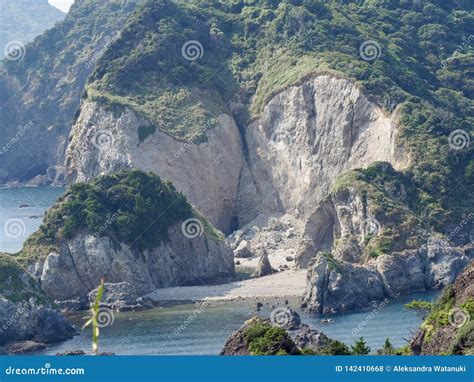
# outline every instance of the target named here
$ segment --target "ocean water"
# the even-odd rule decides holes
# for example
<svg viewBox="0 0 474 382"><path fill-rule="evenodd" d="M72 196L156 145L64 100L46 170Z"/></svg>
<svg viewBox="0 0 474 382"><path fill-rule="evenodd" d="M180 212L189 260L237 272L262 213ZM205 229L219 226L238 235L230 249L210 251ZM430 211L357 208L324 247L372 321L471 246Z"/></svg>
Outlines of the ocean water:
<svg viewBox="0 0 474 382"><path fill-rule="evenodd" d="M19 251L27 237L36 231L41 223L45 212L57 199L61 195L66 191L66 188L32 187L21 187L17 188L0 188L0 252L14 253Z"/></svg>
<svg viewBox="0 0 474 382"><path fill-rule="evenodd" d="M206 304L187 304L157 308L148 311L119 313L107 317L109 325L100 330L100 350L120 354L144 355L149 354L167 354L190 355L219 354L228 336L242 325L244 321L255 315L269 317L273 307L283 306L283 300L274 300L266 302L260 312L255 311L255 301L210 302ZM402 297L368 310L335 315L330 317L335 321L326 324L320 322L322 317L306 314L300 310L297 299L289 300L290 306L300 313L303 322L325 333L330 337L344 342L350 345L362 335L373 350L380 348L387 337L396 346L402 346L414 333L422 321L415 312L406 310L404 304L414 299L433 300L440 292L425 292ZM25 239L40 226L44 213L66 189L63 188L0 188L0 251L14 253L21 249ZM49 347L38 354L50 354L70 350L90 350L91 342L90 329L80 330L85 321L86 312L70 314L68 318L80 333L71 340Z"/></svg>
<svg viewBox="0 0 474 382"><path fill-rule="evenodd" d="M249 301L215 302L190 304L159 308L140 312L116 313L108 318L109 325L100 330L100 351L111 352L121 355L215 355L220 353L228 336L241 327L244 321L255 315L269 317L273 306L283 306L284 302L280 300L275 300L266 305L259 312L255 312L255 302ZM388 337L394 346L400 347L406 344L407 339L411 338L421 323L421 318L415 313L404 308L404 304L416 298L431 300L437 296L437 292L424 292L393 300L377 309L334 315L330 317L335 321L326 325L320 322L322 317L306 314L301 311L297 299L290 301L290 306L299 312L303 323L324 332L328 336L351 345L362 335L367 343L374 351L382 347L385 340ZM86 318L86 312L72 314L69 318L79 332L73 339L46 349L39 354L51 354L71 350L83 350L89 353L91 346L91 329L80 330Z"/></svg>

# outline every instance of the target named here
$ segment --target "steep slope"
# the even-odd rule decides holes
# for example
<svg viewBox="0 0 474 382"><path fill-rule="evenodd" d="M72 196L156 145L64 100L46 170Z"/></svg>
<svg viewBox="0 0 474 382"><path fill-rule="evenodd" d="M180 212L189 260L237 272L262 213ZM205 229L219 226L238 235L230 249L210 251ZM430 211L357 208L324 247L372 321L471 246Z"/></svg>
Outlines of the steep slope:
<svg viewBox="0 0 474 382"><path fill-rule="evenodd" d="M301 268L311 264L306 302L309 310L333 311L350 309L393 294L440 287L450 283L470 258L463 247L471 241L473 225L469 210L474 201L472 191L474 164L472 144L472 77L467 66L472 53L467 47L453 44L472 32L472 8L461 8L454 2L433 1L415 5L406 1L330 4L323 2L212 1L191 3L163 1L146 2L141 13L133 15L118 41L103 55L90 79L65 159L69 181L85 180L123 168L136 167L152 171L172 181L206 217L226 233L257 221L260 214L290 214L305 226L296 260ZM319 300L346 280L326 257L330 253L353 277L351 286L373 278L374 294L361 297L362 289L349 301ZM343 172L368 166L377 160L390 163L370 168L363 179ZM411 280L410 264L414 262L425 268L416 280ZM370 217L380 229L369 237L364 230ZM407 270L398 281L394 273L398 265ZM447 245L433 245L431 237Z"/></svg>
<svg viewBox="0 0 474 382"><path fill-rule="evenodd" d="M463 76L470 53L450 55L456 48L452 41L460 41L470 30L471 10L459 8L452 2L432 2L418 6L401 1L388 4L376 2L362 6L350 2L339 6L317 2L254 2L249 3L212 1L195 3L157 1L147 3L139 14L132 16L119 41L104 54L87 86L87 95L72 133L66 163L70 180L82 180L129 166L150 169L174 182L205 215L226 232L250 222L260 212L290 212L304 219L329 191L340 173L352 168L363 167L376 160L390 161L396 169L408 172L418 190L417 213L426 213L429 226L446 233L457 224L473 198L468 187L472 182L472 148L469 144L472 125L471 76ZM96 138L100 136L114 148L111 154L97 148ZM384 32L365 22L369 16L382 22ZM229 157L225 160L211 148L220 145ZM194 155L201 155L209 174L201 170ZM221 189L220 178L229 185L227 190ZM241 142L236 142L237 128L241 135ZM223 191L224 198L215 197Z"/></svg>
<svg viewBox="0 0 474 382"><path fill-rule="evenodd" d="M416 354L425 354L472 355L474 352L474 263L470 263L462 273L458 276L453 284L446 287L441 297L433 306L430 312L424 321L420 330L410 344L412 351Z"/></svg>
<svg viewBox="0 0 474 382"><path fill-rule="evenodd" d="M331 270L322 253L329 249L352 267L368 271L367 262L387 259L387 269L375 275L396 270L398 254L407 250L428 267L437 259L447 267L436 272L423 274L431 281L424 288L438 287L452 280L461 265L449 261L472 240L473 220L469 215L474 199L471 189L474 184L472 73L469 66L472 55L466 36L474 34L472 8L454 1L436 0L416 3L406 0L347 1L331 3L320 1L181 1L147 0L141 9L129 16L121 34L103 50L88 81L68 144L65 163L69 182L89 180L124 168L135 167L155 173L172 182L204 216L226 233L253 223L259 214L290 214L306 228L297 262L304 267L316 260L323 264L312 275L328 275ZM374 166L361 188L353 192L351 183L357 180L343 172L369 165L376 160L391 163L389 180L383 167ZM445 254L438 258L423 249L432 236L451 241ZM380 219L381 236L369 237L360 229L368 215ZM392 195L390 178L407 178L409 200ZM366 189L378 177L375 202L365 203ZM60 134L57 141L47 162L59 160L63 152ZM35 133L19 142L42 147ZM345 208L345 223L333 210L340 201ZM10 168L32 160L22 157L7 164ZM344 238L338 228L355 228ZM312 278L312 285L320 285L322 279ZM376 283L379 292L388 284ZM342 278L334 274L336 288ZM404 274L401 285L411 276ZM337 197L342 190L347 199ZM390 204L376 202L385 198ZM402 245L396 246L399 235Z"/></svg>
<svg viewBox="0 0 474 382"><path fill-rule="evenodd" d="M60 21L65 17L64 13L49 4L47 0L0 0L0 59L4 58L6 53L11 52L16 47L20 48L30 42L47 29L52 27L56 22Z"/></svg>
<svg viewBox="0 0 474 382"><path fill-rule="evenodd" d="M133 170L98 178L89 184L77 183L48 211L41 229L28 239L22 251L17 258L34 276L52 299L63 301L83 298L96 288L102 277L109 284L126 283L141 296L161 287L181 285L200 284L234 276L234 266L232 252L225 244L221 233L215 230L206 220L195 213L182 194L176 192L170 183L163 182L155 175Z"/></svg>
<svg viewBox="0 0 474 382"><path fill-rule="evenodd" d="M308 312L321 313L331 313L368 306L373 302L417 291L441 288L451 283L474 256L472 244L457 246L451 241L436 234L413 212L414 189L409 177L400 176L388 163L376 163L363 170L351 171L344 175L330 194L318 207L310 218L305 228L306 241L302 244L296 261L302 266L308 266L307 287L303 302ZM469 241L466 233L459 230L459 242Z"/></svg>
<svg viewBox="0 0 474 382"><path fill-rule="evenodd" d="M0 324L2 328L0 335L0 346L5 347L7 351L15 343L23 341L32 341L42 344L59 342L71 338L75 331L55 309L51 300L33 279L10 255L0 253L0 280L2 287L0 298Z"/></svg>
<svg viewBox="0 0 474 382"><path fill-rule="evenodd" d="M0 69L0 125L2 129L0 160L0 182L15 180L26 181L39 174L46 175L48 167L63 164L64 152L68 136L84 85L97 60L102 54L116 39L127 18L138 6L140 0L99 1L91 0L77 0L65 19L26 46L24 52L14 60L4 60Z"/></svg>

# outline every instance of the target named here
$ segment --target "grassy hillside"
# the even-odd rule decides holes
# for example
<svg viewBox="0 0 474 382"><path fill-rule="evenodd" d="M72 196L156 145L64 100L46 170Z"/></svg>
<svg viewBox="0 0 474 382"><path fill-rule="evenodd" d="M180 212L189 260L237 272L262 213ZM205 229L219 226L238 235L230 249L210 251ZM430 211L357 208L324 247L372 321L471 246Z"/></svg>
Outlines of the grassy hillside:
<svg viewBox="0 0 474 382"><path fill-rule="evenodd" d="M162 181L157 175L136 170L130 170L107 176L102 176L89 183L78 183L73 185L46 214L44 221L39 230L28 239L20 259L27 260L32 256L46 255L51 249L59 245L62 239L74 237L82 228L98 237L107 236L114 240L117 244L124 243L141 251L155 246L162 240L167 239L168 230L170 226L193 216L192 208L183 195L177 192L171 183Z"/></svg>
<svg viewBox="0 0 474 382"><path fill-rule="evenodd" d="M87 87L87 95L92 99L109 104L128 106L149 119L154 126L178 139L196 142L206 139L205 132L209 126L214 126L219 112L231 112L243 129L250 119L258 115L269 98L277 92L309 75L325 72L354 79L374 101L390 112L398 106L403 141L412 153L413 167L405 174L415 189L415 210L425 222L443 232L455 226L473 203L474 167L473 144L467 144L473 139L474 81L469 63L473 57L474 14L466 1L461 8L456 1L437 0L417 2L407 0L337 1L333 2L309 0L181 1L158 0L149 2L131 17L120 38L99 61ZM189 52L184 48L191 43L196 50Z"/></svg>

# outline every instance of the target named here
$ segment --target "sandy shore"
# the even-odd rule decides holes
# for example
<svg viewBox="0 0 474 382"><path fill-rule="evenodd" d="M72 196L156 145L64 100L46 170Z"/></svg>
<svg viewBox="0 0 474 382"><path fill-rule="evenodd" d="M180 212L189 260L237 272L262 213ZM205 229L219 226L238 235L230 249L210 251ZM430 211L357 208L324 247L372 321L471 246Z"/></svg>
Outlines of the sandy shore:
<svg viewBox="0 0 474 382"><path fill-rule="evenodd" d="M240 299L274 298L287 297L298 297L302 296L305 290L306 282L306 270L288 270L260 278L234 282L226 284L207 286L176 287L159 289L146 296L157 302L172 301L203 301L207 300L218 301L224 301Z"/></svg>

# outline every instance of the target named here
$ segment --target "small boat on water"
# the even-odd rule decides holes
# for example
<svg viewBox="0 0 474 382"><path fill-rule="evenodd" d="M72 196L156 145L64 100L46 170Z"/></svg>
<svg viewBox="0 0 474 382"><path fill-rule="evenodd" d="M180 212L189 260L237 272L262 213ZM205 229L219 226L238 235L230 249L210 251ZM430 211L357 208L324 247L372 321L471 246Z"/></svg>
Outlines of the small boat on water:
<svg viewBox="0 0 474 382"><path fill-rule="evenodd" d="M325 318L323 320L322 318L320 322L324 324L329 323L333 323L334 321L333 319Z"/></svg>

